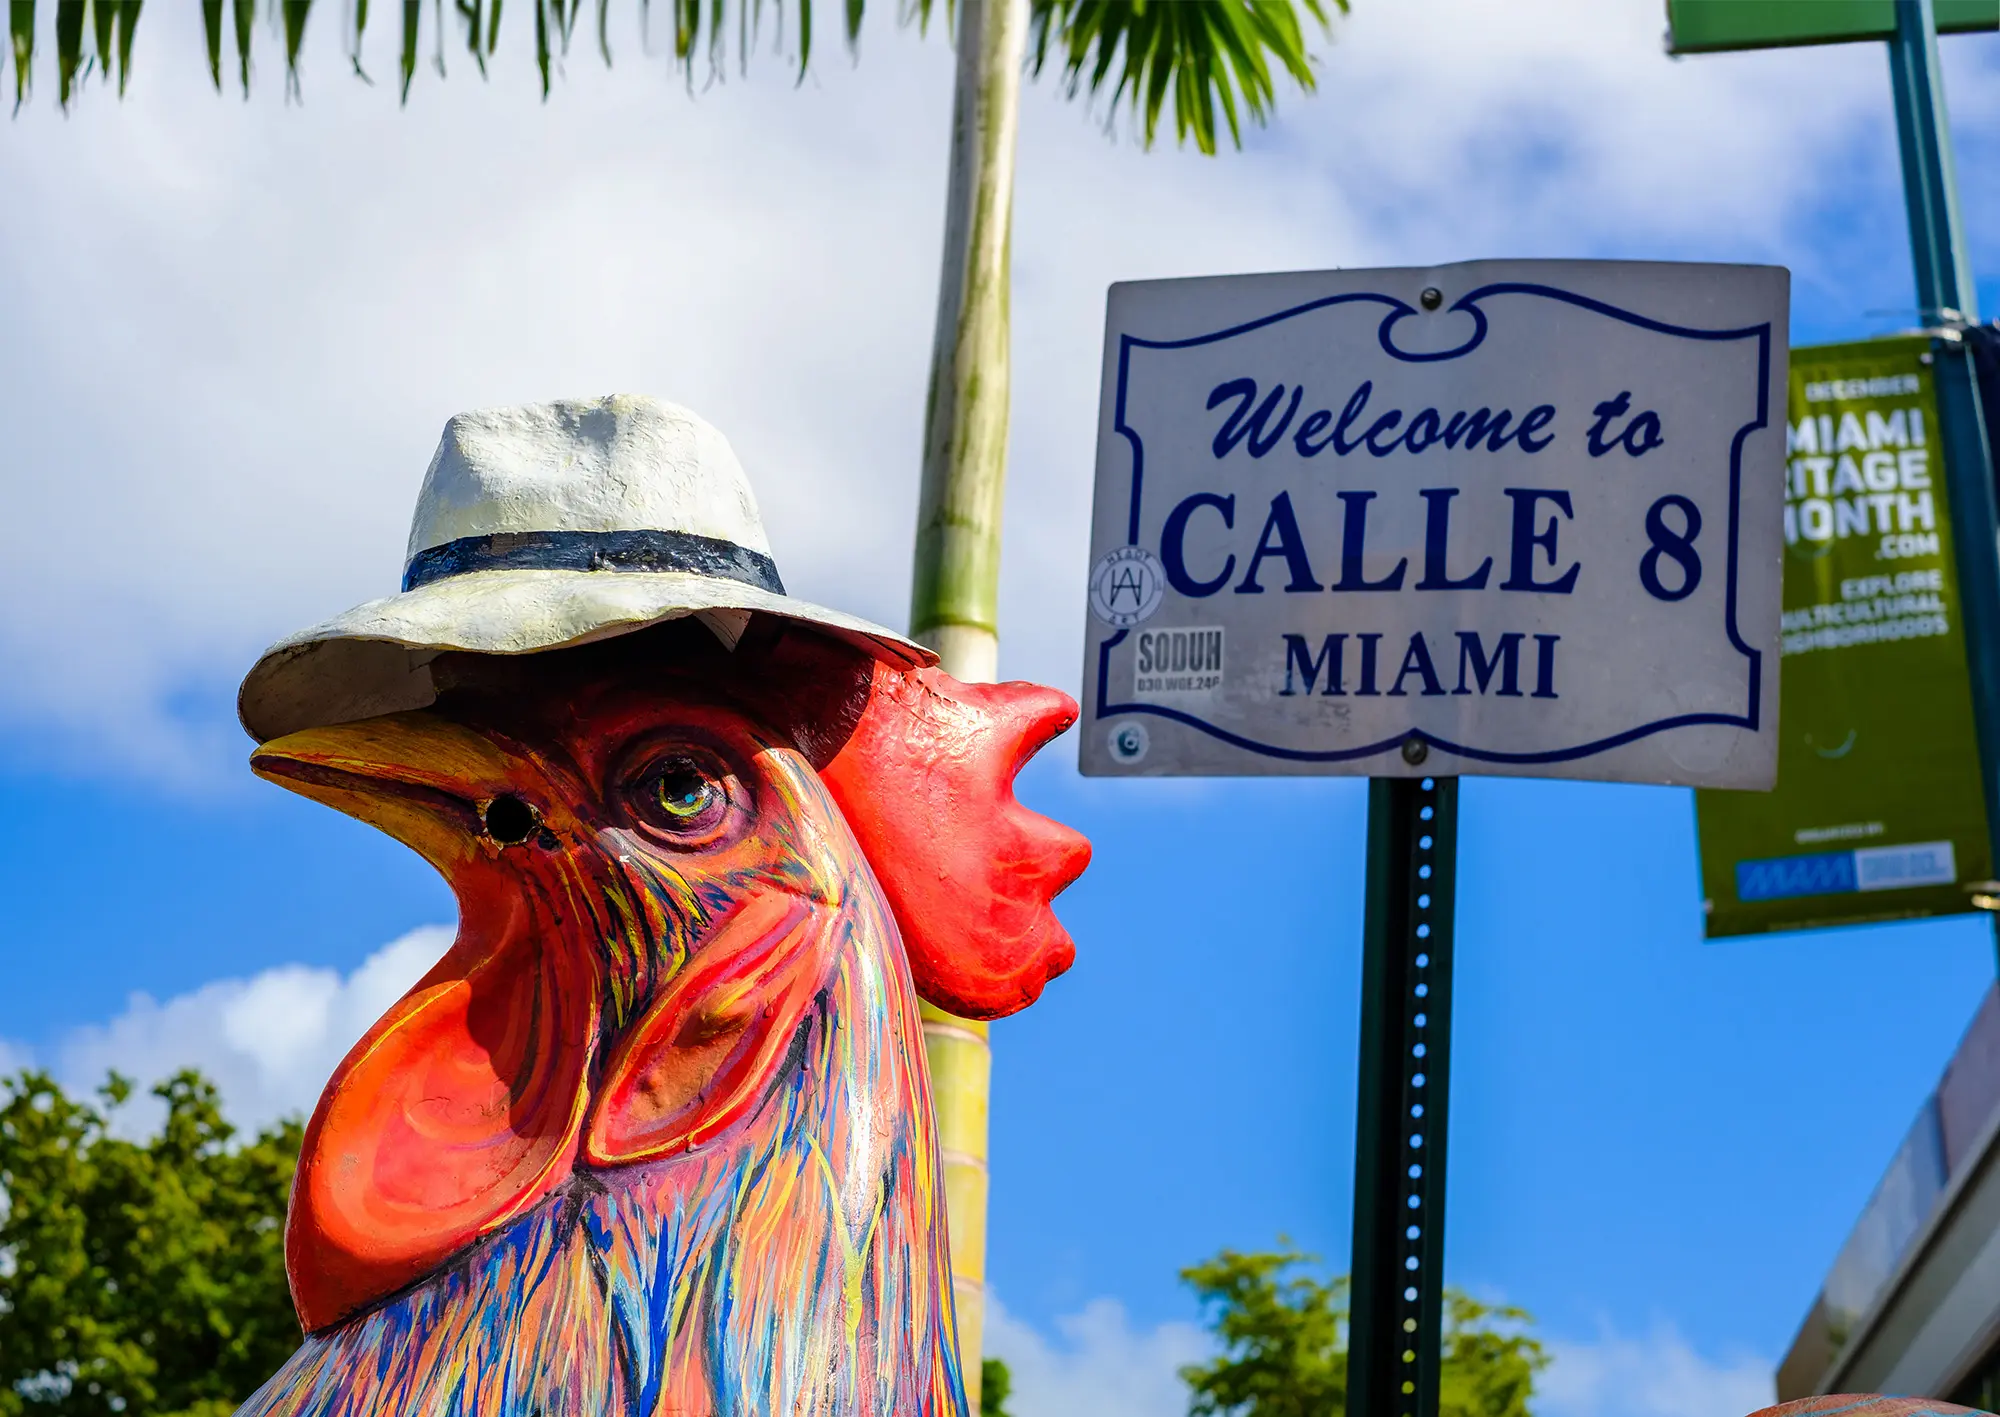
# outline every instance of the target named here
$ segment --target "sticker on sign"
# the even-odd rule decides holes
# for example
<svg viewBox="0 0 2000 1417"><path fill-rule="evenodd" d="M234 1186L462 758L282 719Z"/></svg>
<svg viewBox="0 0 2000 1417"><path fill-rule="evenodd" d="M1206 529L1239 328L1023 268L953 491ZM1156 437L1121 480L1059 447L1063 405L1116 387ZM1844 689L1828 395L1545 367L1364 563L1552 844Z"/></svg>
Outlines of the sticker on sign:
<svg viewBox="0 0 2000 1417"><path fill-rule="evenodd" d="M1134 659L1134 692L1143 695L1207 694L1223 685L1223 631L1222 627L1184 629L1143 629L1136 632Z"/></svg>
<svg viewBox="0 0 2000 1417"><path fill-rule="evenodd" d="M1516 774L1768 789L1775 773L1780 560L1783 541L1788 273L1775 267L1613 262L1481 262L1431 268L1241 276L1118 284L1109 296L1088 598L1081 767L1091 774Z"/></svg>

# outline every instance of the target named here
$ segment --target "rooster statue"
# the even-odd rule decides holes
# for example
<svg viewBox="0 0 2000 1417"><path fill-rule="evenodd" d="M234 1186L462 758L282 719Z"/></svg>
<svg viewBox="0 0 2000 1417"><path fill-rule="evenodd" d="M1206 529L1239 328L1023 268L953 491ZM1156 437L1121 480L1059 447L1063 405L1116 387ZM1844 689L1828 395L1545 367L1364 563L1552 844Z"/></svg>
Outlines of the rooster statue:
<svg viewBox="0 0 2000 1417"><path fill-rule="evenodd" d="M454 946L346 1055L307 1127L286 1225L287 1268L306 1341L241 1413L325 1417L960 1417L967 1408L956 1343L942 1188L916 999L971 1017L994 1018L1028 1005L1074 955L1049 903L1087 864L1087 842L1013 800L1015 772L1076 715L1069 698L1028 684L965 685L940 673L927 650L885 629L785 594L747 481L722 435L683 408L621 396L470 414L451 419L420 493L403 590L280 642L256 664L239 696L258 774L382 828L420 853L451 882L461 914Z"/></svg>

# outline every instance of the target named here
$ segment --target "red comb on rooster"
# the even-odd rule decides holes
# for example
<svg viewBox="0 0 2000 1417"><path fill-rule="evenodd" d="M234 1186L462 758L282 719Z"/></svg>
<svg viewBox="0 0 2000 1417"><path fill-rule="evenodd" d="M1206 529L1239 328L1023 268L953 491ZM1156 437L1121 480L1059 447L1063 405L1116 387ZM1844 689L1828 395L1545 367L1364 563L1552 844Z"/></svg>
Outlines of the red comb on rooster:
<svg viewBox="0 0 2000 1417"><path fill-rule="evenodd" d="M1031 685L964 685L929 667L930 653L891 631L790 597L777 577L747 482L721 436L691 413L651 400L617 397L463 415L451 421L420 496L403 590L280 642L252 669L239 698L259 774L378 826L421 852L454 886L462 920L453 948L355 1047L330 1080L308 1128L287 1226L287 1261L307 1342L242 1410L258 1414L466 1413L470 1417L740 1413L952 1417L964 1412L940 1175L916 997L969 1017L995 1018L1029 1005L1075 953L1049 903L1088 863L1084 838L1015 802L1015 773L1077 713L1067 696Z"/></svg>

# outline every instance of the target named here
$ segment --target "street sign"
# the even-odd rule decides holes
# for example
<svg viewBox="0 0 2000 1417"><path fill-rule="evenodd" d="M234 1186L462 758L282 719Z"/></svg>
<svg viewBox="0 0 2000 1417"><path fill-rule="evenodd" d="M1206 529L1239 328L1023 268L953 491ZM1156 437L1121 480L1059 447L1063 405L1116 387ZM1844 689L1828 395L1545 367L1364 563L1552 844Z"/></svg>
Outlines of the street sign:
<svg viewBox="0 0 2000 1417"><path fill-rule="evenodd" d="M1780 267L1508 260L1419 269L1340 271L1126 283L1110 292L1101 404L1084 677L1083 772L1095 775L1334 773L1416 777L1469 772L1766 788L1774 778L1788 278Z"/></svg>
<svg viewBox="0 0 2000 1417"><path fill-rule="evenodd" d="M1749 49L1891 39L1897 31L1896 0L1669 0L1669 50L1676 55ZM2000 0L1935 0L1935 28L1938 33L1990 31L2000 27Z"/></svg>
<svg viewBox="0 0 2000 1417"><path fill-rule="evenodd" d="M1772 793L1697 792L1708 935L1712 937L1974 910L1971 893L1992 875L1935 392L1931 338L1916 336L1792 351L1790 379L1778 781Z"/></svg>

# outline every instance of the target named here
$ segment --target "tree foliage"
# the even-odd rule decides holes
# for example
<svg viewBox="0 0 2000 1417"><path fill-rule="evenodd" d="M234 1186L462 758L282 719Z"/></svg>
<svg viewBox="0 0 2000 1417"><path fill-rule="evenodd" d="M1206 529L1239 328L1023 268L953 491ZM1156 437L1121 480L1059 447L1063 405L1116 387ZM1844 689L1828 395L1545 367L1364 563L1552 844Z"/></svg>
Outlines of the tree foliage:
<svg viewBox="0 0 2000 1417"><path fill-rule="evenodd" d="M283 1268L282 1221L302 1133L296 1120L267 1129L241 1146L221 1114L215 1087L193 1072L182 1072L152 1090L166 1105L165 1123L152 1138L135 1142L117 1134L116 1124L133 1091L130 1081L113 1074L94 1103L70 1097L46 1074L30 1071L0 1082L0 1417L225 1417L288 1357L300 1341Z"/></svg>
<svg viewBox="0 0 2000 1417"><path fill-rule="evenodd" d="M1282 70L1305 92L1316 88L1304 19L1328 29L1328 0L1029 0L1034 72L1055 61L1070 95L1109 93L1112 107L1127 104L1145 145L1155 142L1163 114L1170 114L1177 140L1213 154L1223 131L1240 147L1243 119L1265 123L1277 97L1274 70ZM671 62L692 84L698 67L715 76L734 62L740 69L763 44L791 55L801 81L809 69L813 43L813 0L660 0L671 19ZM142 0L54 0L58 101L67 108L82 81L95 72L125 91ZM373 10L396 9L400 90L404 100L427 49L440 76L449 50L466 56L482 75L497 46L502 0L394 0ZM209 72L219 92L228 70L247 96L258 29L272 29L281 43L289 92L298 93L300 57L312 0L201 0ZM537 66L545 99L578 30L582 0L526 0L533 9ZM17 110L31 88L37 44L37 0L9 0ZM342 40L355 74L368 79L362 53L371 15L370 0L342 0ZM866 0L842 0L840 19L850 51L857 46ZM927 28L941 0L898 0L899 19ZM611 64L610 0L596 0L595 37L601 60ZM652 47L652 0L636 0L643 36ZM1348 0L1330 0L1342 12Z"/></svg>
<svg viewBox="0 0 2000 1417"><path fill-rule="evenodd" d="M1006 1405L1012 1392L1010 1371L1003 1360L989 1356L982 1359L980 1369L980 1417L1013 1417Z"/></svg>
<svg viewBox="0 0 2000 1417"><path fill-rule="evenodd" d="M1182 1367L1180 1374L1190 1391L1189 1417L1321 1417L1346 1410L1348 1282L1344 1276L1323 1281L1301 1271L1313 1258L1288 1247L1278 1251L1243 1253L1227 1250L1180 1273L1202 1303L1222 1351L1212 1362ZM1447 1289L1440 1405L1441 1417L1528 1417L1534 1376L1549 1361L1540 1343L1523 1331L1531 1317L1517 1307L1485 1305L1460 1292Z"/></svg>

